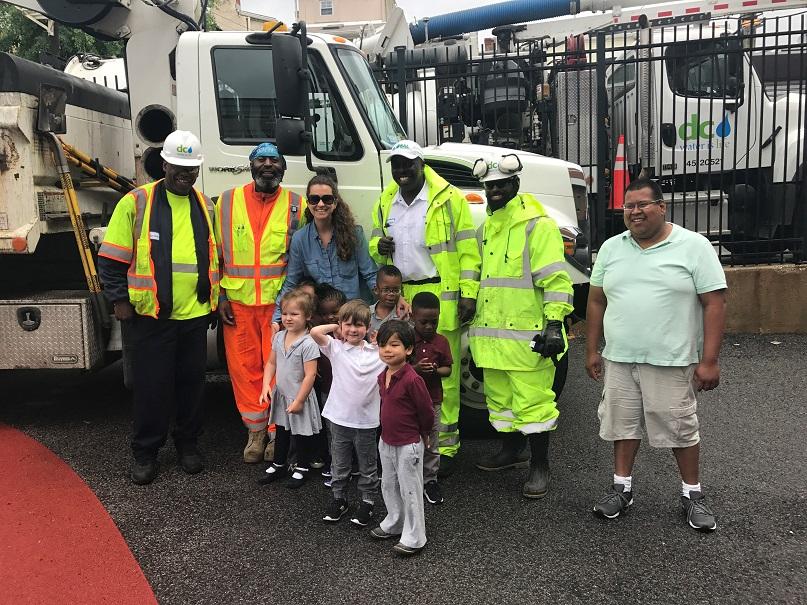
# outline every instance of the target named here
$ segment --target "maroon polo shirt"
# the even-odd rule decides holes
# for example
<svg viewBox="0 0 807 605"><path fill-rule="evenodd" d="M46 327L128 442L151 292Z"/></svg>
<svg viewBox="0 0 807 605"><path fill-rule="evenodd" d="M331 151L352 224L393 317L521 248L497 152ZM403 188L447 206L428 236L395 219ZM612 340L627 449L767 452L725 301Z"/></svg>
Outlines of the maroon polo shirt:
<svg viewBox="0 0 807 605"><path fill-rule="evenodd" d="M415 335L414 357L416 363L422 359L427 358L432 362L437 364L437 367L450 367L453 362L449 344L446 338L439 334L435 334L431 341L424 340L416 330ZM434 404L441 403L443 399L442 379L435 373L428 375L420 375L424 381Z"/></svg>
<svg viewBox="0 0 807 605"><path fill-rule="evenodd" d="M386 385L386 369L379 374L378 381L381 400L380 420L381 426L381 438L387 444L393 446L401 446L420 442L421 436L425 439L429 434L434 423L434 414L431 398L423 380L408 363L393 374L388 389Z"/></svg>

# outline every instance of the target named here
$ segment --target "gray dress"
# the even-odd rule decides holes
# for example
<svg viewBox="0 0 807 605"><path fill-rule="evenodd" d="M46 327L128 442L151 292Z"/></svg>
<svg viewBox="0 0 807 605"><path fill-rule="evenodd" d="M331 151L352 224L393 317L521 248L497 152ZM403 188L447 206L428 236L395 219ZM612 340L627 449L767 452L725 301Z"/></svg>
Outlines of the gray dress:
<svg viewBox="0 0 807 605"><path fill-rule="evenodd" d="M294 414L287 414L286 409L296 397L304 377L304 362L314 360L320 357L319 347L307 333L297 340L286 350L285 345L286 331L280 331L273 337L272 348L276 355L276 383L271 395L271 407L269 423L278 425L290 430L293 435L309 436L320 432L322 428L320 413L313 387L305 401L301 412Z"/></svg>

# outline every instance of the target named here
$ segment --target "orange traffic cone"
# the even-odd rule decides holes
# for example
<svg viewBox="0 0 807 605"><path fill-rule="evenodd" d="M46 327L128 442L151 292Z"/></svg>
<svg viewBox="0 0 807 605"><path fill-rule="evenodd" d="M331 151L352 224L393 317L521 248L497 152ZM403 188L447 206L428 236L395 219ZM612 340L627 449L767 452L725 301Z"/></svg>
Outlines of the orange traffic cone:
<svg viewBox="0 0 807 605"><path fill-rule="evenodd" d="M624 192L630 182L625 155L624 146L624 135L619 135L618 142L614 166L612 174L612 184L610 196L609 209L614 210L622 210L624 202Z"/></svg>

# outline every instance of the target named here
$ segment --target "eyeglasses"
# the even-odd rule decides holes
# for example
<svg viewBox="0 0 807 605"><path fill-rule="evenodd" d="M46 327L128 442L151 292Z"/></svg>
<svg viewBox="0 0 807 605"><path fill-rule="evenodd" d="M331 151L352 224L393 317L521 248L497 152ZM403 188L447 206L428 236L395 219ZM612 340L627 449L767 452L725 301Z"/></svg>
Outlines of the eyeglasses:
<svg viewBox="0 0 807 605"><path fill-rule="evenodd" d="M630 212L635 209L644 210L653 205L662 203L664 202L663 198L658 200L647 200L634 203L624 203L623 208L624 212Z"/></svg>
<svg viewBox="0 0 807 605"><path fill-rule="evenodd" d="M402 290L399 288L384 287L379 290L384 294L399 294Z"/></svg>
<svg viewBox="0 0 807 605"><path fill-rule="evenodd" d="M335 195L330 194L320 196L318 195L311 195L307 197L308 204L312 206L316 206L321 202L327 206L333 205L336 201Z"/></svg>

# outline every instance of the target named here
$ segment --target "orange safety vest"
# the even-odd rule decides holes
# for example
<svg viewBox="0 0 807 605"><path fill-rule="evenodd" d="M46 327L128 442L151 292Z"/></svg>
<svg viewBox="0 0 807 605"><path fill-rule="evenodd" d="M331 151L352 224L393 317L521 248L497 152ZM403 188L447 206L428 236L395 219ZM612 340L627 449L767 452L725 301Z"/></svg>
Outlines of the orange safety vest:
<svg viewBox="0 0 807 605"><path fill-rule="evenodd" d="M248 213L244 190L242 186L222 193L216 205L217 240L220 246L220 254L222 261L222 275L221 286L226 292L229 300L251 306L273 304L282 287L286 273L289 247L292 235L300 225L305 203L304 198L288 190L281 188L261 237L259 250L255 250L255 239Z"/></svg>

